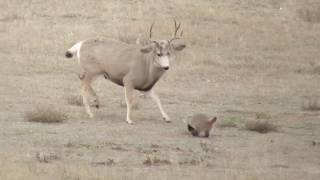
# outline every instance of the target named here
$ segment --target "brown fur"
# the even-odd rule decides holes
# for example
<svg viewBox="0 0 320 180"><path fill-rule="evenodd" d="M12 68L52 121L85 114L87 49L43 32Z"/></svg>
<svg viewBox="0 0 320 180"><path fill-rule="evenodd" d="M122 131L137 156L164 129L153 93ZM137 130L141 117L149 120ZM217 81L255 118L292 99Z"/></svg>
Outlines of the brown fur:
<svg viewBox="0 0 320 180"><path fill-rule="evenodd" d="M195 114L191 119L191 120L188 125L188 129L194 136L198 136L201 134L205 134L202 136L208 137L212 128L214 123L215 123L217 118L216 117L210 118L207 115L203 114Z"/></svg>

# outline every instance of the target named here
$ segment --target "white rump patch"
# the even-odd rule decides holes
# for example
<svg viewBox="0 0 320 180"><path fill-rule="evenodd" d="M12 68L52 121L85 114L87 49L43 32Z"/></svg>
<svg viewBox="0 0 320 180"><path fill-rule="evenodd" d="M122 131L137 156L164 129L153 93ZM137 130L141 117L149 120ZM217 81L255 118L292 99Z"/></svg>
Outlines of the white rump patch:
<svg viewBox="0 0 320 180"><path fill-rule="evenodd" d="M79 62L80 64L80 50L83 43L83 41L81 41L79 42L74 45L69 49L67 50L73 54L77 53L76 54Z"/></svg>

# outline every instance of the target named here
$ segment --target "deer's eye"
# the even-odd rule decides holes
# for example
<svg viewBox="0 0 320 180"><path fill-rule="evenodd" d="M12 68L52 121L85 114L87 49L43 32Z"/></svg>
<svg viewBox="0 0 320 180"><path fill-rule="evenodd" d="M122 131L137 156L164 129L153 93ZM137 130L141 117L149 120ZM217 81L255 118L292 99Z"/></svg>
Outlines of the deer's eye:
<svg viewBox="0 0 320 180"><path fill-rule="evenodd" d="M157 53L158 58L159 57L163 55L161 53Z"/></svg>

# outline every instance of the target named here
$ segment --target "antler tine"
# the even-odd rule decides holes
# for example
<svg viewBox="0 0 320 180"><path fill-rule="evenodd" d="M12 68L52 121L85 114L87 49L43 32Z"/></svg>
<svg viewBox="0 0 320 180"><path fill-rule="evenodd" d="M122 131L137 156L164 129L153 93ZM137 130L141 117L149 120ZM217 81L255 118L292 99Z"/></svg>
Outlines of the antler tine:
<svg viewBox="0 0 320 180"><path fill-rule="evenodd" d="M170 42L174 41L172 40L180 39L181 35L182 37L183 31L183 29L180 33L180 37L177 37L177 34L181 26L181 23L178 24L176 20L174 18L174 25L175 27L173 36L171 40L168 41Z"/></svg>
<svg viewBox="0 0 320 180"><path fill-rule="evenodd" d="M181 25L181 24L180 22L177 28L176 33L176 35L179 30Z"/></svg>
<svg viewBox="0 0 320 180"><path fill-rule="evenodd" d="M173 37L175 38L179 29L180 29L181 25L181 24L180 22L177 26L177 23L175 19L174 20L174 27L175 25L174 36Z"/></svg>
<svg viewBox="0 0 320 180"><path fill-rule="evenodd" d="M150 27L149 32L149 38L151 41L152 37L152 30L155 23L154 21Z"/></svg>

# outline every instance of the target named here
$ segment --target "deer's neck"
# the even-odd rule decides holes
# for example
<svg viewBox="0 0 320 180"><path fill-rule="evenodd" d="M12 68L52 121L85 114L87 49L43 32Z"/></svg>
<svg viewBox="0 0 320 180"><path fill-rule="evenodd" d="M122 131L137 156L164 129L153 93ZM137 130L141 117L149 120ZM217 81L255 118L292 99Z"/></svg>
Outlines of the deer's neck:
<svg viewBox="0 0 320 180"><path fill-rule="evenodd" d="M154 59L150 58L147 64L148 66L147 78L146 79L145 85L143 89L145 91L149 91L157 82L161 77L164 73L166 71L162 69L159 65L155 63Z"/></svg>

